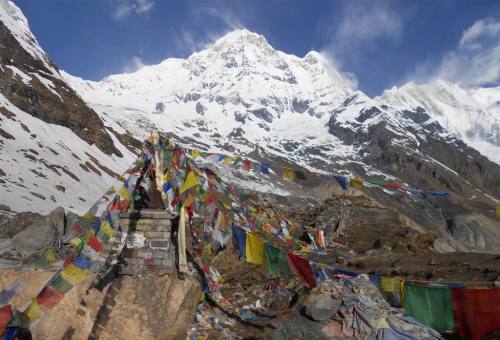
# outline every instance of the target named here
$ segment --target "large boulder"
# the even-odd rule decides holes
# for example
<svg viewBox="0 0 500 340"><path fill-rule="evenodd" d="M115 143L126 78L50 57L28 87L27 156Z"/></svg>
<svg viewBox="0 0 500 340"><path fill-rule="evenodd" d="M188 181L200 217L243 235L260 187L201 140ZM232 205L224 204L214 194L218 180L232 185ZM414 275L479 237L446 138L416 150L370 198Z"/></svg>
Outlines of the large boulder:
<svg viewBox="0 0 500 340"><path fill-rule="evenodd" d="M319 295L315 295L305 306L305 314L311 319L315 321L324 321L330 319L338 310L342 302L340 299L333 299L330 294L321 294Z"/></svg>
<svg viewBox="0 0 500 340"><path fill-rule="evenodd" d="M19 251L28 252L34 252L42 250L46 248L52 247L61 235L56 227L50 222L45 219L36 221L24 230L18 233L12 238L11 243L12 247Z"/></svg>

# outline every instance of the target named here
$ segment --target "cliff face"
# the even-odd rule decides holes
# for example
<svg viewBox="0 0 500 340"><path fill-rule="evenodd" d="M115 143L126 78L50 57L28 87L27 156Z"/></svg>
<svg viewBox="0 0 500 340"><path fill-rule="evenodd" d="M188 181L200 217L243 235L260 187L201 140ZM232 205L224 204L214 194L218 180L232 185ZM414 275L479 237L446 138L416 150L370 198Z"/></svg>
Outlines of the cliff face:
<svg viewBox="0 0 500 340"><path fill-rule="evenodd" d="M97 279L95 275L90 275L80 284L70 291L56 308L47 313L31 330L35 339L112 339L134 338L141 339L183 339L192 322L201 291L201 283L196 275L188 276L182 281L173 276L165 275L161 277L151 276L135 278L129 277L115 278L108 282ZM31 299L54 273L39 271L2 271L0 280L0 287L6 287L17 279L26 282L26 289L12 301L17 308Z"/></svg>

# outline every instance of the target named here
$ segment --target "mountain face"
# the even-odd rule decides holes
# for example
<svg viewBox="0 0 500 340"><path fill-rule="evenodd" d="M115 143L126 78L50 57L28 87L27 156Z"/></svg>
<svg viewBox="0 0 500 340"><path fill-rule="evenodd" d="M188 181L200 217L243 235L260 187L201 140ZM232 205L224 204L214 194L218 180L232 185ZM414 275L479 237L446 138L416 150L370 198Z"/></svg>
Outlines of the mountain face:
<svg viewBox="0 0 500 340"><path fill-rule="evenodd" d="M1 0L0 5L0 185L1 190L0 201L16 211L47 211L59 205L77 212L86 211L91 203L100 196L103 187L114 182L133 159L133 148L127 143L131 142L123 130L113 130L111 126L105 124L101 119L62 78L57 67L44 52L31 32L26 19L18 8L12 2Z"/></svg>
<svg viewBox="0 0 500 340"><path fill-rule="evenodd" d="M454 85L441 82L420 87L408 85L399 90L386 91L383 96L373 99L349 87L350 81L343 77L323 55L310 51L303 59L274 50L262 36L245 30L239 30L228 34L203 51L195 53L186 59L168 59L158 65L147 66L134 73L109 76L99 82L85 81L63 72L66 80L96 111L113 119L138 136L148 133L147 126L156 126L166 132L210 150L222 149L252 155L258 152L283 158L289 161L329 173L344 171L360 175L382 172L388 176L401 177L403 157L410 156L421 171L435 167L442 172L454 172L486 192L493 194L500 188L497 175L498 165L493 163L500 153L498 138L498 105L495 101L500 89L484 89L467 92ZM460 120L455 119L452 107L460 107ZM417 185L412 174L403 179L413 185ZM466 191L464 185L456 184L457 190ZM481 156L476 150L484 152L490 159ZM419 186L435 184L427 181ZM389 153L399 153L397 157Z"/></svg>
<svg viewBox="0 0 500 340"><path fill-rule="evenodd" d="M186 59L168 59L157 65L147 66L135 72L110 76L98 82L84 80L57 69L37 43L20 11L11 2L1 2L2 6L0 45L2 49L0 110L2 122L1 148L2 190L13 195L1 200L17 210L39 209L52 204L51 194L60 206L65 197L69 208L89 204L87 197L99 196L107 184L131 162L136 141L146 138L154 126L178 142L190 147L242 156L251 160L268 162L274 170L284 166L305 168L320 174L302 184L285 182L277 172L267 176L253 171L249 173L223 167L219 169L225 178L243 188L295 198L317 200L339 191L330 174L340 173L364 178L375 177L396 180L413 187L451 192L450 199L417 198L409 194L368 187L363 192L379 204L397 210L411 227L432 231L442 240L441 249L480 250L491 251L500 247L498 224L494 219L492 208L500 190L498 103L500 88L466 90L442 81L424 85L410 84L384 92L380 97L372 98L353 88L350 80L338 71L327 57L314 51L301 58L273 49L263 36L244 30L231 32L204 50L194 53ZM43 182L44 202L33 187ZM59 191L58 185L65 186L66 192ZM63 168L75 175L70 177Z"/></svg>
<svg viewBox="0 0 500 340"><path fill-rule="evenodd" d="M464 89L455 84L439 80L426 84L418 85L414 83L409 83L400 88L395 88L386 91L377 99L392 106L403 110L408 108L424 110L435 120L450 133L454 134L468 145L479 151L493 161L500 165L500 107L500 87L490 88Z"/></svg>

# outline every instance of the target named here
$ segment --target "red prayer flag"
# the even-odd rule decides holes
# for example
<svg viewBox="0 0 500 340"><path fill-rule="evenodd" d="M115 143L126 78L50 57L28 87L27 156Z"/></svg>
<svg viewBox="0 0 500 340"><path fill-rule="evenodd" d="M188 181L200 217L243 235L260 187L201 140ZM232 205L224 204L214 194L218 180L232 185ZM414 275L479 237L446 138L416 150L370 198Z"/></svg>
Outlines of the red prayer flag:
<svg viewBox="0 0 500 340"><path fill-rule="evenodd" d="M245 171L250 171L251 165L251 161L247 160L243 160L242 165L242 169Z"/></svg>
<svg viewBox="0 0 500 340"><path fill-rule="evenodd" d="M3 334L12 318L12 306L10 305L6 305L1 307L0 308L0 336Z"/></svg>
<svg viewBox="0 0 500 340"><path fill-rule="evenodd" d="M287 253L287 257L289 266L294 273L310 288L316 287L316 281L312 269L308 260L301 257L292 253Z"/></svg>
<svg viewBox="0 0 500 340"><path fill-rule="evenodd" d="M206 198L204 202L207 206L216 201L217 200L217 196L216 192L211 192Z"/></svg>
<svg viewBox="0 0 500 340"><path fill-rule="evenodd" d="M102 244L100 240L96 237L93 234L88 240L88 245L97 252L100 252L102 249Z"/></svg>
<svg viewBox="0 0 500 340"><path fill-rule="evenodd" d="M500 329L500 288L482 289L476 289L456 288L451 290L452 295L453 307L455 322L458 332L461 337L473 340L478 340L483 338Z"/></svg>
<svg viewBox="0 0 500 340"><path fill-rule="evenodd" d="M55 290L50 287L45 287L39 295L38 298L38 304L47 309L51 309L58 305L65 295Z"/></svg>
<svg viewBox="0 0 500 340"><path fill-rule="evenodd" d="M401 190L402 188L399 183L394 181L392 181L388 182L385 186L385 187L390 189Z"/></svg>
<svg viewBox="0 0 500 340"><path fill-rule="evenodd" d="M80 233L80 235L85 233L84 230L79 223L78 223L74 225L72 229L78 233L79 235Z"/></svg>

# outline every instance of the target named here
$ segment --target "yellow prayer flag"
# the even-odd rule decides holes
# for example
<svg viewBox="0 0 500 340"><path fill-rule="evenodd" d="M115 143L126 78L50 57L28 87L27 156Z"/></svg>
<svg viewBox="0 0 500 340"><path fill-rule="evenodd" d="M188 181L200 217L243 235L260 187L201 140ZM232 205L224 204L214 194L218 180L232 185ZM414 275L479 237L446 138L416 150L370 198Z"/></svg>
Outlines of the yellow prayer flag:
<svg viewBox="0 0 500 340"><path fill-rule="evenodd" d="M197 150L192 150L191 153L193 159L195 159L200 156L200 152Z"/></svg>
<svg viewBox="0 0 500 340"><path fill-rule="evenodd" d="M350 181L351 185L358 188L363 188L364 186L363 180L356 178L351 178Z"/></svg>
<svg viewBox="0 0 500 340"><path fill-rule="evenodd" d="M290 181L293 181L295 177L295 173L293 169L289 168L283 168L283 179Z"/></svg>
<svg viewBox="0 0 500 340"><path fill-rule="evenodd" d="M113 232L113 231L109 222L110 221L104 221L103 223L102 221L100 228L106 235L111 236L112 236Z"/></svg>
<svg viewBox="0 0 500 340"><path fill-rule="evenodd" d="M73 264L69 264L69 265L65 267L61 273L61 276L68 281L74 285L78 284L80 282L85 278L86 272L85 270L78 267Z"/></svg>
<svg viewBox="0 0 500 340"><path fill-rule="evenodd" d="M90 212L86 212L83 216L84 219L88 221L91 221L95 219L96 217L95 215Z"/></svg>
<svg viewBox="0 0 500 340"><path fill-rule="evenodd" d="M23 313L26 318L26 322L31 322L41 317L42 315L42 311L38 302L37 299L33 299L31 303L28 307Z"/></svg>
<svg viewBox="0 0 500 340"><path fill-rule="evenodd" d="M75 247L78 247L80 245L81 241L82 240L78 237L76 237L71 239L70 239L69 243Z"/></svg>
<svg viewBox="0 0 500 340"><path fill-rule="evenodd" d="M200 184L194 172L192 170L190 171L189 171L187 175L184 183L181 189L180 190L180 194L181 194L193 187Z"/></svg>
<svg viewBox="0 0 500 340"><path fill-rule="evenodd" d="M391 277L381 277L380 280L380 287L381 291L386 292L399 292L400 286L400 279Z"/></svg>
<svg viewBox="0 0 500 340"><path fill-rule="evenodd" d="M119 192L121 199L126 200L128 203L131 200L129 191L126 188L122 187Z"/></svg>
<svg viewBox="0 0 500 340"><path fill-rule="evenodd" d="M248 262L260 265L264 264L264 241L259 238L248 232L246 234L246 258L247 262Z"/></svg>
<svg viewBox="0 0 500 340"><path fill-rule="evenodd" d="M227 165L228 165L233 161L233 157L229 156L226 156L224 160L224 164Z"/></svg>
<svg viewBox="0 0 500 340"><path fill-rule="evenodd" d="M496 218L500 220L500 204L499 202L496 206Z"/></svg>

